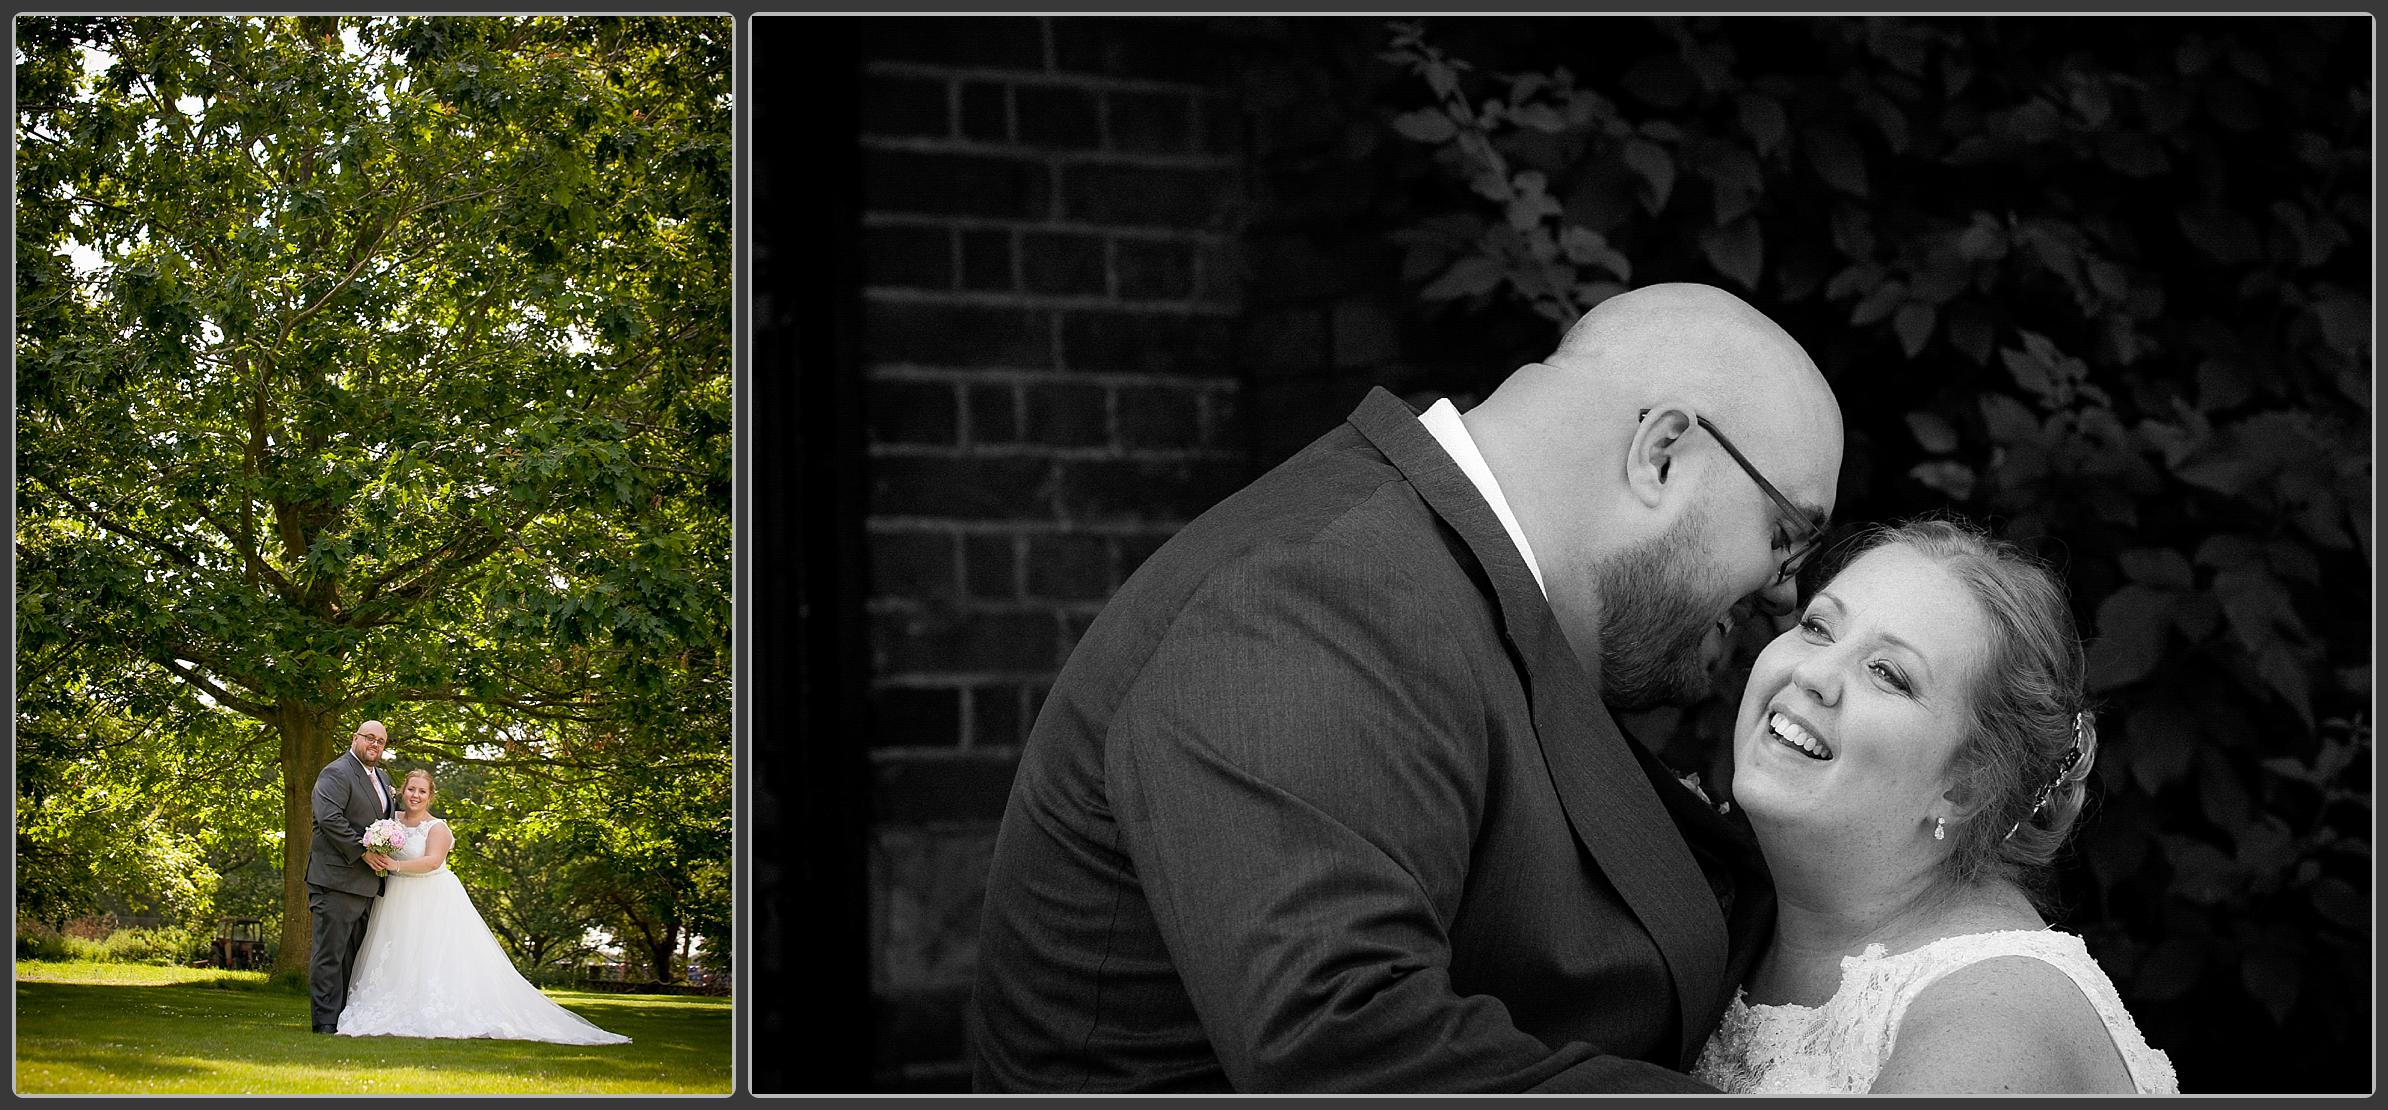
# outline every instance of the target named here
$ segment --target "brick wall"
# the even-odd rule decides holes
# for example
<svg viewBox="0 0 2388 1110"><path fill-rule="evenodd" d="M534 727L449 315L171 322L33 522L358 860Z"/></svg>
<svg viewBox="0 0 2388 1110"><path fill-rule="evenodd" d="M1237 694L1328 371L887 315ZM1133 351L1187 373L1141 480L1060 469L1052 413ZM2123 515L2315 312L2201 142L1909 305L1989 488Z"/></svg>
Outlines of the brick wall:
<svg viewBox="0 0 2388 1110"><path fill-rule="evenodd" d="M953 1090L967 1085L963 1025L985 866L1020 744L1060 663L1116 585L1177 528L1252 476L1245 372L1238 358L1243 283L1239 247L1247 195L1244 119L1201 20L1037 17L889 18L864 21L862 95L864 314L869 656L870 872L877 1087L889 1090Z"/></svg>

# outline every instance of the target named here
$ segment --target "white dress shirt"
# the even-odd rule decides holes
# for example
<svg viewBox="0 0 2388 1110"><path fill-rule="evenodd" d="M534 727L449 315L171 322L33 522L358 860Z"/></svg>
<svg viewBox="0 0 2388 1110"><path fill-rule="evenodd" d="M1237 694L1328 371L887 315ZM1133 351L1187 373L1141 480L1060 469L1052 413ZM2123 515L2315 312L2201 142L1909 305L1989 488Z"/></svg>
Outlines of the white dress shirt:
<svg viewBox="0 0 2388 1110"><path fill-rule="evenodd" d="M1547 598L1547 590L1533 552L1494 476L1467 430L1455 405L1447 398L1437 402L1418 417L1420 421L1474 484L1490 506L1516 547L1526 566Z"/></svg>

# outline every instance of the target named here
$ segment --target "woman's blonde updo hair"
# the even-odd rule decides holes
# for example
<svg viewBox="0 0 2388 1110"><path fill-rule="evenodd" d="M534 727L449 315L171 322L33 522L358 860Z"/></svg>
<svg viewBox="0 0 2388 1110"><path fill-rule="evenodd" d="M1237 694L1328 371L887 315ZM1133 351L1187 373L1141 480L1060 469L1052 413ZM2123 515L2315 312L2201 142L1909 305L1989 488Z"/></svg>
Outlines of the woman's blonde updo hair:
<svg viewBox="0 0 2388 1110"><path fill-rule="evenodd" d="M1967 886L2004 879L2039 897L2044 895L2053 862L2082 814L2097 747L2095 720L2086 699L2086 657L2064 584L2043 560L1972 525L1951 519L1927 518L1867 531L1851 541L1843 564L1870 550L1901 546L1937 564L1959 582L1980 606L1992 631L1970 707L1970 727L1954 758L1952 796L1968 815L1946 826L1951 846L1943 865L1948 879Z"/></svg>

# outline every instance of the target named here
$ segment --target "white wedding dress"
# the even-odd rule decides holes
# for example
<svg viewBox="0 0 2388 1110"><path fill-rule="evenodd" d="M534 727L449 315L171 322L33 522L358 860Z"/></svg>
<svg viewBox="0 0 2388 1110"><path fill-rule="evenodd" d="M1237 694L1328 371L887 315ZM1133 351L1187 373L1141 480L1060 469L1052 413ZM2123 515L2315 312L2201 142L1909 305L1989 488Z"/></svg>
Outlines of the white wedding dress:
<svg viewBox="0 0 2388 1110"><path fill-rule="evenodd" d="M1842 961L1843 978L1834 995L1821 1006L1747 1004L1739 991L1695 1064L1693 1076L1727 1093L1862 1093L1868 1091L1893 1052L1901 1019L1913 999L1941 976L1982 960L2006 956L2037 958L2065 972L2083 992L2110 1033L2139 1094L2178 1094L2178 1080L2169 1056L2147 1044L2110 981L2077 936L2051 930L2012 930L1947 937L1894 956L1878 944Z"/></svg>
<svg viewBox="0 0 2388 1110"><path fill-rule="evenodd" d="M516 970L483 922L459 879L445 865L424 874L391 873L371 912L337 1030L342 1035L393 1035L440 1038L487 1038L581 1044L626 1044L628 1037L606 1031L548 999ZM421 858L431 830L444 822L434 818L411 831L406 845L390 855L397 861Z"/></svg>

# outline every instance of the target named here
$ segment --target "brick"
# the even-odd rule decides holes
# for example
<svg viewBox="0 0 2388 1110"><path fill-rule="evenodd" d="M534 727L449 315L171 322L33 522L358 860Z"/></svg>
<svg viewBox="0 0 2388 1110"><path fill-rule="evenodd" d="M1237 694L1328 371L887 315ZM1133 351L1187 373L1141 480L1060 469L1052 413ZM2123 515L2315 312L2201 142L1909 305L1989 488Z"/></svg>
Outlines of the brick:
<svg viewBox="0 0 2388 1110"><path fill-rule="evenodd" d="M1125 312L1079 311L1061 315L1062 368L1077 371L1115 371L1217 375L1232 369L1234 344L1228 321L1220 317Z"/></svg>
<svg viewBox="0 0 2388 1110"><path fill-rule="evenodd" d="M871 286L950 289L954 282L953 246L950 233L944 228L908 226L884 226L864 229L866 280Z"/></svg>
<svg viewBox="0 0 2388 1110"><path fill-rule="evenodd" d="M1210 391L1204 398L1203 434L1202 445L1215 450L1243 450L1249 446L1250 429L1246 421L1240 392L1232 387Z"/></svg>
<svg viewBox="0 0 2388 1110"><path fill-rule="evenodd" d="M871 443L953 445L958 439L958 402L954 384L946 382L927 382L878 379L866 384L866 421Z"/></svg>
<svg viewBox="0 0 2388 1110"><path fill-rule="evenodd" d="M1117 393L1116 416L1120 444L1126 449L1197 447L1203 442L1199 394L1193 391L1163 387L1122 387Z"/></svg>
<svg viewBox="0 0 2388 1110"><path fill-rule="evenodd" d="M1330 365L1331 355L1326 313L1300 306L1251 313L1245 317L1240 337L1240 363L1263 377L1305 374L1319 371Z"/></svg>
<svg viewBox="0 0 2388 1110"><path fill-rule="evenodd" d="M940 758L931 760L882 759L873 769L873 817L888 826L904 826L927 822L1000 821L1016 767L1016 755L991 753L983 757Z"/></svg>
<svg viewBox="0 0 2388 1110"><path fill-rule="evenodd" d="M1007 217L1042 216L1050 209L1050 183L1047 169L1040 163L1010 157L892 150L870 150L864 156L864 181L869 206L874 211Z"/></svg>
<svg viewBox="0 0 2388 1110"><path fill-rule="evenodd" d="M1091 150L1102 145L1098 101L1094 93L1082 88L1033 85L1021 85L1014 88L1019 142L1051 150Z"/></svg>
<svg viewBox="0 0 2388 1110"><path fill-rule="evenodd" d="M872 633L887 674L939 674L957 672L1042 672L1056 669L1061 658L1053 615L1035 612L954 612L940 611L874 614Z"/></svg>
<svg viewBox="0 0 2388 1110"><path fill-rule="evenodd" d="M1084 447L1105 445L1111 442L1108 390L1102 386L1071 382L1037 382L1024 385L1022 393L1025 440L1032 443L1061 447Z"/></svg>
<svg viewBox="0 0 2388 1110"><path fill-rule="evenodd" d="M869 697L869 745L874 748L899 747L950 747L959 744L962 717L960 691L952 688L889 687L873 691Z"/></svg>
<svg viewBox="0 0 2388 1110"><path fill-rule="evenodd" d="M864 135L880 137L945 137L952 133L948 109L949 87L945 80L880 74L864 77L862 126Z"/></svg>
<svg viewBox="0 0 2388 1110"><path fill-rule="evenodd" d="M1030 683L1023 687L1027 709L1029 730L1033 731L1035 721L1041 713L1046 699L1050 692L1050 685L1045 683Z"/></svg>
<svg viewBox="0 0 2388 1110"><path fill-rule="evenodd" d="M1052 295L1105 296L1110 292L1104 237L1083 234L1030 232L1022 235L1022 273L1024 286L1028 292Z"/></svg>
<svg viewBox="0 0 2388 1110"><path fill-rule="evenodd" d="M1113 587L1111 541L1104 536L1072 534L1030 536L1024 565L1028 597L1037 599L1072 600L1100 599L1108 597Z"/></svg>
<svg viewBox="0 0 2388 1110"><path fill-rule="evenodd" d="M1122 584L1172 537L1173 533L1133 533L1120 535L1116 540L1117 552L1117 564Z"/></svg>
<svg viewBox="0 0 2388 1110"><path fill-rule="evenodd" d="M1225 97L1205 97L1197 99L1195 114L1197 125L1196 148L1203 152L1223 156L1246 154L1246 118L1240 107L1233 99Z"/></svg>
<svg viewBox="0 0 2388 1110"><path fill-rule="evenodd" d="M974 291L1012 291L1016 288L1012 236L1009 231L996 229L972 229L959 232L961 255L961 283L964 288Z"/></svg>
<svg viewBox="0 0 2388 1110"><path fill-rule="evenodd" d="M1199 82L1215 81L1227 72L1234 56L1198 21L1179 18L1057 17L1052 20L1054 64L1057 69L1144 80Z"/></svg>
<svg viewBox="0 0 2388 1110"><path fill-rule="evenodd" d="M1068 519L1113 523L1182 523L1203 512L1250 479L1241 463L1215 460L1152 461L1144 460L1078 459L1059 462L1052 492L1056 510Z"/></svg>
<svg viewBox="0 0 2388 1110"><path fill-rule="evenodd" d="M1006 444L1020 442L1021 434L1016 388L1010 383L976 384L969 387L967 394L969 409L969 441L975 444Z"/></svg>
<svg viewBox="0 0 2388 1110"><path fill-rule="evenodd" d="M1130 300L1183 300L1192 297L1195 287L1195 249L1192 244L1180 241L1121 238L1114 245L1118 282L1118 297Z"/></svg>
<svg viewBox="0 0 2388 1110"><path fill-rule="evenodd" d="M1244 248L1249 255L1252 280L1249 294L1256 299L1273 302L1338 296L1378 284L1387 273L1398 272L1399 260L1376 244L1338 241L1322 242L1308 236L1286 235L1252 236Z"/></svg>
<svg viewBox="0 0 2388 1110"><path fill-rule="evenodd" d="M1225 213L1234 200L1235 180L1221 170L1089 163L1069 166L1060 173L1060 209L1064 218L1102 223L1169 226L1193 229L1209 229L1225 225Z"/></svg>
<svg viewBox="0 0 2388 1110"><path fill-rule="evenodd" d="M1193 147L1192 102L1188 94L1169 92L1115 91L1106 96L1106 132L1110 148L1123 151L1159 153L1185 153Z"/></svg>
<svg viewBox="0 0 2388 1110"><path fill-rule="evenodd" d="M869 870L875 935L882 939L874 988L892 995L920 991L944 992L958 987L966 992L975 972L977 927L996 830L990 823L977 826L928 828L882 825L871 834ZM984 776L992 769L974 762L964 765Z"/></svg>
<svg viewBox="0 0 2388 1110"><path fill-rule="evenodd" d="M971 720L970 744L974 746L1016 746L1024 741L1022 704L1024 700L1021 688L1015 685L973 687L969 697Z"/></svg>
<svg viewBox="0 0 2388 1110"><path fill-rule="evenodd" d="M960 132L966 138L982 142L999 143L1010 142L1013 137L1011 123L1012 115L1011 88L1008 84L982 81L964 81L959 89L959 110Z"/></svg>
<svg viewBox="0 0 2388 1110"><path fill-rule="evenodd" d="M1026 17L889 17L861 19L863 56L870 58L958 65L1032 69L1042 69L1045 62L1044 31L1038 19Z"/></svg>
<svg viewBox="0 0 2388 1110"><path fill-rule="evenodd" d="M870 514L884 516L918 516L976 520L1017 518L1030 504L1041 504L1049 477L1047 460L1028 458L928 458L888 457L871 460Z"/></svg>
<svg viewBox="0 0 2388 1110"><path fill-rule="evenodd" d="M956 539L952 534L940 532L875 531L866 538L871 596L950 602L957 599L961 589Z"/></svg>
<svg viewBox="0 0 2388 1110"><path fill-rule="evenodd" d="M1052 363L1051 319L1045 312L1004 307L865 300L865 333L868 351L875 360L962 368L996 366L1047 369Z"/></svg>
<svg viewBox="0 0 2388 1110"><path fill-rule="evenodd" d="M962 541L963 575L967 596L975 600L1015 601L1021 596L1015 538L1010 535L968 535Z"/></svg>

